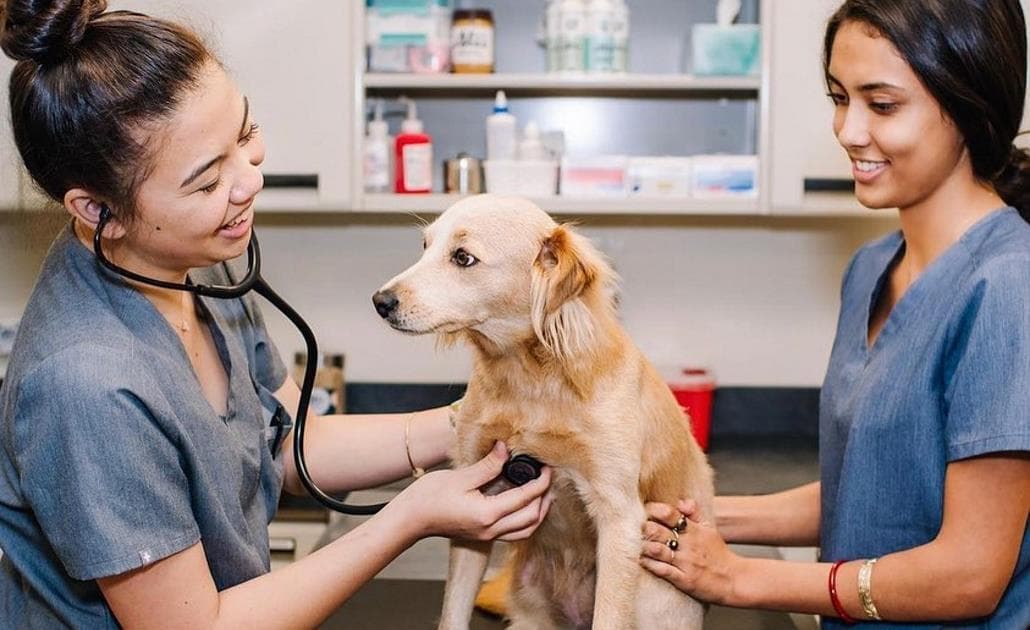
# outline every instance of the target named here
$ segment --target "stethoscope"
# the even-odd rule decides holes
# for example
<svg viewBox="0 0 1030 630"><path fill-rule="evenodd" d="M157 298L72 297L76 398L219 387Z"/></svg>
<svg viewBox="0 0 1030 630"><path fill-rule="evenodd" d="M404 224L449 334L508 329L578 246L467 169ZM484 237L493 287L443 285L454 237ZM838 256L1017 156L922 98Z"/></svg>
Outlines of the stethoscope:
<svg viewBox="0 0 1030 630"><path fill-rule="evenodd" d="M308 324L288 303L275 293L260 275L260 250L257 238L253 228L247 250L248 268L246 275L238 284L228 286L170 282L146 277L116 265L105 256L102 250L102 233L111 216L109 208L103 204L95 231L93 242L94 255L105 268L128 279L156 287L191 292L199 295L223 299L233 299L242 297L251 290L264 297L290 320L303 336L307 351L306 363L294 427L293 453L297 472L306 490L317 500L328 508L350 515L372 515L381 510L386 504L364 505L353 505L347 504L327 494L315 484L308 471L304 454L304 433L309 402L314 385L318 355L317 342Z"/></svg>
<svg viewBox="0 0 1030 630"><path fill-rule="evenodd" d="M302 335L306 345L306 363L294 426L293 454L297 471L303 485L314 498L328 508L350 515L371 515L380 511L387 504L351 505L330 496L319 488L309 474L304 453L304 434L309 403L315 380L318 352L316 339L308 324L286 301L273 291L260 274L260 250L255 230L251 228L251 237L247 247L248 269L244 278L237 284L228 286L170 282L147 277L117 266L105 256L102 250L102 233L112 214L106 204L101 207L99 220L94 232L93 247L95 256L106 269L134 281L157 287L190 292L203 296L224 299L240 298L252 290L266 299L290 320ZM520 486L541 475L543 464L527 454L516 454L505 463L502 474L511 484Z"/></svg>

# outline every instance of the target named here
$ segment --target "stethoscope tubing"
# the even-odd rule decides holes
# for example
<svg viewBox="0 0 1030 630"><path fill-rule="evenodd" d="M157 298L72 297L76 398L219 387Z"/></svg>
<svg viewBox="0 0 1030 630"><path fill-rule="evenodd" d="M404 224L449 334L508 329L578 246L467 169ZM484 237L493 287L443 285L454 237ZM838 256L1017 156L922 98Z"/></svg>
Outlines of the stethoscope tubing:
<svg viewBox="0 0 1030 630"><path fill-rule="evenodd" d="M293 451L295 467L302 484L311 496L324 506L336 511L351 515L372 515L380 511L387 504L352 505L336 499L319 488L309 473L304 452L304 440L308 408L317 370L318 352L317 341L310 327L297 311L275 292L260 275L261 260L259 243L253 228L248 246L248 270L243 280L235 285L210 285L187 283L177 283L146 277L116 265L105 256L102 249L102 231L111 217L110 211L105 204L101 210L93 241L94 254L103 267L117 274L134 281L157 287L190 292L200 295L222 299L235 299L243 296L252 290L266 299L296 327L304 339L307 355L294 427Z"/></svg>

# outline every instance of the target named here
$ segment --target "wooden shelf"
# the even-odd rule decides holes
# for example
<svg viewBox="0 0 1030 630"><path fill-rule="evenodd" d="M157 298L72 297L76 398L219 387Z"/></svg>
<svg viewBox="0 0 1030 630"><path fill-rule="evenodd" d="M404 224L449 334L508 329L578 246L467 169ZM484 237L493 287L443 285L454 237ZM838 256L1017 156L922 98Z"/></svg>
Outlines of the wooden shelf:
<svg viewBox="0 0 1030 630"><path fill-rule="evenodd" d="M561 214L605 215L643 214L660 215L755 215L760 214L758 199L718 199L710 200L670 197L573 198L558 196L530 199L548 213ZM461 199L462 195L446 194L365 194L360 208L363 212L410 214L428 213L433 214L439 213Z"/></svg>
<svg viewBox="0 0 1030 630"><path fill-rule="evenodd" d="M516 73L506 74L409 74L369 73L362 76L365 89L462 92L489 92L500 89L513 92L546 93L621 93L634 94L642 92L685 93L700 92L723 93L740 92L750 94L757 93L761 86L761 77L702 77L678 74L551 74Z"/></svg>

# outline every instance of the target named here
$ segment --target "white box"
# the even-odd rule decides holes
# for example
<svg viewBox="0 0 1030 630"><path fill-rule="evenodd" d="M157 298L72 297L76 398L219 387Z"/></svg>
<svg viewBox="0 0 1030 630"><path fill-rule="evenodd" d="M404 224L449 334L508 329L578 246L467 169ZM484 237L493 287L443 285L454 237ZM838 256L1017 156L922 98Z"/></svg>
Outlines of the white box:
<svg viewBox="0 0 1030 630"><path fill-rule="evenodd" d="M557 161L539 160L485 160L483 164L484 170L486 192L495 194L540 197L552 196L556 194L558 181L558 165Z"/></svg>
<svg viewBox="0 0 1030 630"><path fill-rule="evenodd" d="M758 193L758 158L754 155L708 155L692 157L691 195L695 198L702 199L725 198L755 198Z"/></svg>
<svg viewBox="0 0 1030 630"><path fill-rule="evenodd" d="M577 197L626 197L627 176L626 178L628 160L626 156L600 156L583 158L563 158L561 166L561 175L560 194L564 196Z"/></svg>
<svg viewBox="0 0 1030 630"><path fill-rule="evenodd" d="M665 157L629 157L627 169L627 190L629 195L638 196L689 197L691 188L691 158L685 157L663 156Z"/></svg>

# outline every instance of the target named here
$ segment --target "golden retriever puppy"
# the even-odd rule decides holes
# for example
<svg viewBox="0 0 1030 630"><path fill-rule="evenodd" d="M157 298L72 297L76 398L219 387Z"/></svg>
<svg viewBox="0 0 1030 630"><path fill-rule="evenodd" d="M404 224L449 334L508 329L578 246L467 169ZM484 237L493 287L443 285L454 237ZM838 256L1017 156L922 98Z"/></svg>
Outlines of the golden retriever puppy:
<svg viewBox="0 0 1030 630"><path fill-rule="evenodd" d="M638 566L645 502L697 498L707 519L711 519L712 491L711 469L689 431L687 419L664 382L623 331L614 304L616 275L590 242L524 199L481 195L460 200L425 229L424 253L418 262L385 284L373 298L378 311L395 330L415 334L433 333L469 344L476 354L467 392L456 416L457 443L452 461L463 466L484 457L496 440L504 440L513 453L527 453L553 468L553 503L544 522L530 539L512 546L514 577L509 605L512 629L576 628L615 629L701 628L704 607ZM490 543L453 542L440 629L463 629L469 626L475 596L488 563Z"/></svg>

